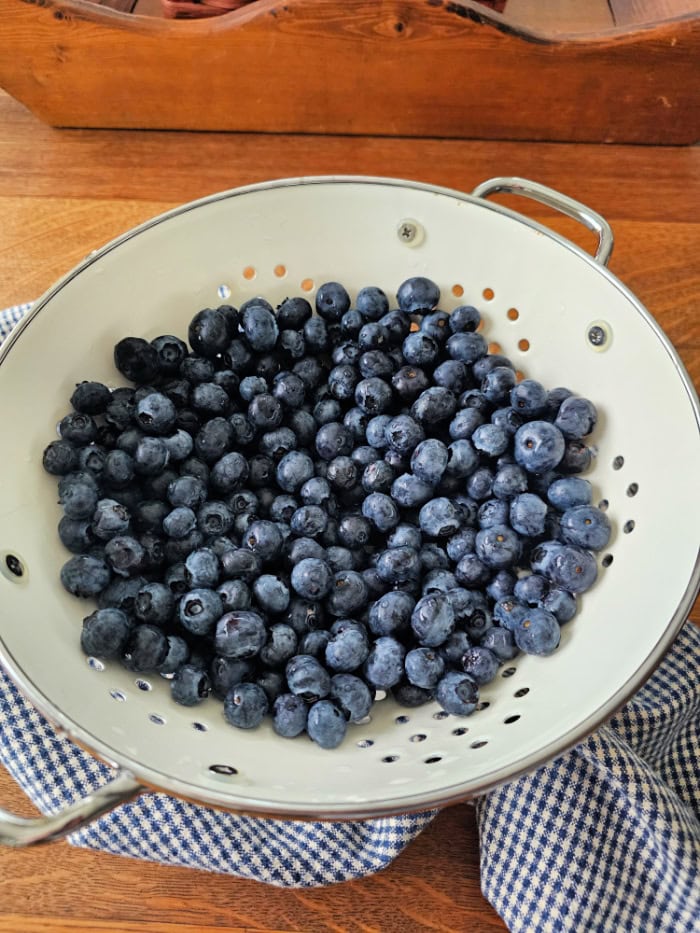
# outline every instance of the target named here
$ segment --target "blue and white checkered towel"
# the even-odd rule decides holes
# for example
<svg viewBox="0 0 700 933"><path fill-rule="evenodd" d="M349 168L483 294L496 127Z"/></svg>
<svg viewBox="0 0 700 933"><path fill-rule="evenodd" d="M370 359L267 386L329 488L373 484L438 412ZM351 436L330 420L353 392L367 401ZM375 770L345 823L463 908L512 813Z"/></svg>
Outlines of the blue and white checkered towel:
<svg viewBox="0 0 700 933"><path fill-rule="evenodd" d="M512 931L546 933L557 931L608 933L698 933L700 929L700 631L688 622L659 668L633 700L600 730L556 762L487 795L477 802L481 848L481 883L484 894ZM434 812L349 823L292 822L236 816L189 804L162 794L147 793L68 838L72 844L138 858L240 876L280 886L303 887L335 883L368 875L385 867L433 820ZM58 735L0 671L0 761L42 811L52 814L107 782L108 768ZM23 305L0 314L0 342L28 307Z"/></svg>

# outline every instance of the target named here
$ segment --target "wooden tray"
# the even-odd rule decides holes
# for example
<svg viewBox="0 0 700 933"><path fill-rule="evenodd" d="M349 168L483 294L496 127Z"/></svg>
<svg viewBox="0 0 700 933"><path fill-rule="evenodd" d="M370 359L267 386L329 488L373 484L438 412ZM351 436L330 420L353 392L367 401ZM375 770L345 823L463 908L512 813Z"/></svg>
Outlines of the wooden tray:
<svg viewBox="0 0 700 933"><path fill-rule="evenodd" d="M504 16L468 0L261 0L212 20L171 21L124 13L80 0L0 0L0 85L43 120L57 126L251 131L690 144L697 140L700 117L700 17L690 14L645 28L616 27L591 34L549 35L509 23Z"/></svg>

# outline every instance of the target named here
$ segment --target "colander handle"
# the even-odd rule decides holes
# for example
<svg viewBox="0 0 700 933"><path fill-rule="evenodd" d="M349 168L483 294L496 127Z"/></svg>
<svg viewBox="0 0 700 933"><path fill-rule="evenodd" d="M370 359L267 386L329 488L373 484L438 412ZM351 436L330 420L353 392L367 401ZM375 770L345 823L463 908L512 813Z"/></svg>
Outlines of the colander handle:
<svg viewBox="0 0 700 933"><path fill-rule="evenodd" d="M612 230L605 218L585 205L551 188L536 182L516 177L496 177L483 182L473 190L472 196L484 198L500 192L515 194L535 200L561 212L570 217L577 220L590 230L598 235L598 246L594 255L595 260L606 267L613 249L614 239Z"/></svg>
<svg viewBox="0 0 700 933"><path fill-rule="evenodd" d="M0 809L0 845L19 848L55 841L85 826L116 807L138 795L144 788L128 773L120 771L111 782L55 815L32 818L20 817Z"/></svg>

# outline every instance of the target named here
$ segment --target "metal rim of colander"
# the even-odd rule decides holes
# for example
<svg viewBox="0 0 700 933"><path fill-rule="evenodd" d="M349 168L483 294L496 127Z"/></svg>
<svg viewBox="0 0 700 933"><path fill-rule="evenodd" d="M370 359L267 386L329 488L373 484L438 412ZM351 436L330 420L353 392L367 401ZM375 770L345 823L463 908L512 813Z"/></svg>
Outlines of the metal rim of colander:
<svg viewBox="0 0 700 933"><path fill-rule="evenodd" d="M78 745L111 765L129 773L149 788L170 793L193 802L251 814L323 819L358 819L423 810L453 804L485 793L551 762L582 741L625 704L654 671L673 642L687 617L700 587L700 548L691 576L672 616L646 660L616 692L576 727L533 753L502 767L483 773L478 780L453 783L432 794L408 794L377 802L343 803L323 808L307 801L286 801L284 805L253 797L239 798L234 792L219 792L164 775L114 750L99 737L77 725L30 679L16 662L0 637L0 662L22 692L47 719ZM235 188L198 199L161 214L133 228L94 251L45 293L12 332L0 349L0 365L22 333L61 290L78 275L117 247L152 227L208 204L265 190L301 186L331 184L381 185L422 191L454 198L503 215L557 242L593 268L621 293L650 328L669 356L685 389L694 412L696 425L700 431L700 406L693 383L673 346L656 321L629 289L600 262L568 239L526 216L486 199L448 188L409 180L368 176L336 176L332 175L280 179Z"/></svg>

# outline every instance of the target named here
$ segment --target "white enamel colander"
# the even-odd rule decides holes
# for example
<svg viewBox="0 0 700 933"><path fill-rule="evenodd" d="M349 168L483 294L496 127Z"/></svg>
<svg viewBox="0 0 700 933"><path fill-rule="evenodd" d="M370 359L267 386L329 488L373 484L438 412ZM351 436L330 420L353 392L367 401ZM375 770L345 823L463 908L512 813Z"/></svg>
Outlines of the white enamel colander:
<svg viewBox="0 0 700 933"><path fill-rule="evenodd" d="M141 225L91 255L44 296L0 351L0 394L3 404L0 474L0 661L29 700L72 739L116 767L113 783L59 816L28 821L0 812L0 842L18 846L62 835L148 787L217 807L263 815L346 820L423 809L455 802L486 791L556 757L588 735L641 686L667 651L693 602L698 586L700 432L697 397L678 357L653 318L606 267L613 236L602 216L552 190L520 179L493 179L469 195L407 181L361 177L325 177L282 180L228 191L181 207ZM188 710L173 703L165 679L128 673L116 663L87 662L78 645L82 618L92 609L62 591L57 573L67 556L55 532L60 515L55 479L42 472L41 457L77 381L89 378L120 385L112 360L113 344L126 335L184 334L193 312L226 299L235 305L258 293L277 303L291 293L310 297L324 280L341 280L353 295L365 284L379 285L393 298L400 282L419 273L439 283L445 310L467 302L482 310L487 340L498 344L521 371L551 387L564 385L594 401L601 416L592 441L598 452L589 474L596 501L607 500L613 531L596 586L582 598L578 617L563 629L561 646L549 659L523 655L502 667L494 682L482 689L482 708L469 718L450 717L433 704L416 709L399 708L390 698L376 704L368 723L352 726L340 748L326 752L305 738L278 738L267 723L250 733L228 727L217 699ZM554 206L599 233L596 257L537 223L485 199L496 191L511 191Z"/></svg>

